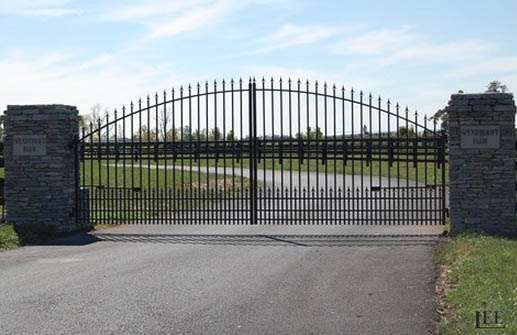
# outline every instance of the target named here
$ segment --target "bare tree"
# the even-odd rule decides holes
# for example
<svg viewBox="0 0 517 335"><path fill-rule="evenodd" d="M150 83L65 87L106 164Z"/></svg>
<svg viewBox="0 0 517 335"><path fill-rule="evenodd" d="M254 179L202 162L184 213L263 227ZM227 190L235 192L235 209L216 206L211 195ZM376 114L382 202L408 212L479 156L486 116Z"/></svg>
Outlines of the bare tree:
<svg viewBox="0 0 517 335"><path fill-rule="evenodd" d="M165 109L158 113L158 134L160 139L164 141L167 141L172 138L171 135L173 134L172 129L170 125L172 118L172 114L166 109Z"/></svg>

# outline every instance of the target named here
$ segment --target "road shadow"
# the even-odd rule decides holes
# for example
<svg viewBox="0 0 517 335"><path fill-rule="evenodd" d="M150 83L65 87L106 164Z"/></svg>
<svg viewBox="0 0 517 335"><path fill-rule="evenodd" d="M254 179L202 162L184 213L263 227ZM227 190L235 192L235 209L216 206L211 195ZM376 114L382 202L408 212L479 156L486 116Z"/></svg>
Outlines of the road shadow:
<svg viewBox="0 0 517 335"><path fill-rule="evenodd" d="M323 235L293 235L271 234L245 234L241 235L233 234L129 234L107 233L94 233L93 236L99 241L134 243L178 244L221 245L252 246L280 246L303 247L342 247L365 246L379 247L380 246L433 246L439 241L440 235Z"/></svg>
<svg viewBox="0 0 517 335"><path fill-rule="evenodd" d="M78 233L76 234L72 234L55 238L55 239L44 240L32 241L25 244L25 245L36 246L34 245L41 246L83 246L87 245L101 241L102 240L92 234L86 233Z"/></svg>

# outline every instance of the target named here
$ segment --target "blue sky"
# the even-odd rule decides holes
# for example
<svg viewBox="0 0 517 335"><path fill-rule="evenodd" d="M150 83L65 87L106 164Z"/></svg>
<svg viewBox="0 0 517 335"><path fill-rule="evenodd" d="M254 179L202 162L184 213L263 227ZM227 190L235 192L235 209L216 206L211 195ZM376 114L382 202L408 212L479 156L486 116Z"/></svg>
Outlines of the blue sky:
<svg viewBox="0 0 517 335"><path fill-rule="evenodd" d="M82 114L87 114L95 103L113 109L141 97L185 84L217 79L256 76L310 79L367 91L430 115L447 103L450 94L462 89L467 92L483 91L490 80L498 79L505 83L510 91L517 92L517 4L515 0L477 1L450 0L416 1L394 1L212 0L85 1L61 0L0 0L0 107L3 111L8 104L58 103L78 106Z"/></svg>

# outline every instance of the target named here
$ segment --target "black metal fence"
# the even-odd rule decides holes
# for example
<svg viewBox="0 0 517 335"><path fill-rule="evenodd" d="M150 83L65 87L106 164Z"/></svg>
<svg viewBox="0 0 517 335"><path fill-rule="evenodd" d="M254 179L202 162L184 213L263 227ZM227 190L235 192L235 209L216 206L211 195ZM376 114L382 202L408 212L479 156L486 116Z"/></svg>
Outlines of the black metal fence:
<svg viewBox="0 0 517 335"><path fill-rule="evenodd" d="M445 219L446 139L436 128L436 124L396 104L358 92L339 89L333 86L297 82L233 81L201 85L150 97L92 122L84 129L78 143L78 153L80 160L80 186L89 190L89 207L91 220L101 223L267 224L357 224L362 225L443 224Z"/></svg>

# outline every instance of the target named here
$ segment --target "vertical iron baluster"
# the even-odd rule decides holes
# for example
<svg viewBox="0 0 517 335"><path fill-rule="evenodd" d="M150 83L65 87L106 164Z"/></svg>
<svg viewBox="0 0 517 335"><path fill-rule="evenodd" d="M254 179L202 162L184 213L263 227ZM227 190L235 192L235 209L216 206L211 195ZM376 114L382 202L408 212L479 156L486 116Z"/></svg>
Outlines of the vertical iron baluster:
<svg viewBox="0 0 517 335"><path fill-rule="evenodd" d="M185 216L185 194L184 159L185 148L184 131L184 113L183 104L184 100L183 91L183 86L180 86L180 150L181 176L181 183L180 187L181 191L181 194L179 198L180 204L179 209L180 207L180 220L182 224L184 224Z"/></svg>
<svg viewBox="0 0 517 335"><path fill-rule="evenodd" d="M168 184L168 170L169 148L168 133L167 126L169 117L167 113L167 95L164 89L163 96L163 132L162 136L164 151L164 156L163 154L164 160L164 198L165 196L164 205L164 215L166 223L169 223L169 214L168 216L169 209L168 204L169 206L169 197L168 199L169 193L167 192Z"/></svg>
<svg viewBox="0 0 517 335"><path fill-rule="evenodd" d="M345 207L345 200L346 194L345 196L346 188L346 168L348 151L346 138L345 109L345 90L343 85L342 87L341 101L342 108L341 106L342 112L342 135L343 139L342 143L343 147L343 156L342 177L343 183L342 187L343 203L343 210ZM350 224L349 218L350 219L349 215L345 217L343 214L343 218ZM348 204L347 211L349 206L349 200L348 196Z"/></svg>
<svg viewBox="0 0 517 335"><path fill-rule="evenodd" d="M175 117L176 119L175 110L175 91L173 88L171 91L171 100L172 104L171 105L172 113L171 117L172 121L172 133L173 159L171 165L173 166L172 175L172 191L171 193L172 203L173 223L176 224L178 223L177 218L177 213L176 209L177 205L176 192L177 187L176 182L176 173L177 169L176 164L177 149L176 136L176 130Z"/></svg>
<svg viewBox="0 0 517 335"><path fill-rule="evenodd" d="M298 140L297 144L298 152L297 158L298 156L298 189L300 193L300 197L301 195L302 186L301 184L302 168L301 166L302 162L302 158L300 155L303 149L303 137L301 129L301 106L300 91L301 83L300 79L298 79L297 84L296 95L297 93L297 109L298 131ZM300 207L301 209L301 205L300 203Z"/></svg>
<svg viewBox="0 0 517 335"><path fill-rule="evenodd" d="M190 198L188 202L188 206L192 206L193 202L193 166L192 157L193 153L192 146L193 142L192 127L192 88L190 84L188 86L188 103L189 107L188 110L189 116L188 114L189 119L188 132L188 144L189 166L189 190ZM191 216L188 220L192 220Z"/></svg>
<svg viewBox="0 0 517 335"><path fill-rule="evenodd" d="M372 152L373 148L373 137L372 114L372 95L373 94L369 93L368 100L368 120L369 124L368 129L368 137L367 141L368 141L367 147L369 148L369 152L367 154L367 167L369 164L369 177L370 197L368 206L373 210L373 200L374 202L373 193L374 195L373 186L373 172L374 168L373 163L372 157L373 158ZM370 219L373 215L375 221L376 217L376 212L372 212L374 213L370 213Z"/></svg>
<svg viewBox="0 0 517 335"><path fill-rule="evenodd" d="M333 90L332 94L333 110L333 155L332 153L334 168L333 166L334 174L334 199L331 201L336 201L337 195L337 161L338 157L337 152L337 139L338 141L337 132L337 122L336 117L337 113L336 108L336 87L334 83L332 90ZM344 177L344 172L343 174L343 179Z"/></svg>
<svg viewBox="0 0 517 335"><path fill-rule="evenodd" d="M424 116L424 131L423 129L424 135L423 143L424 145L424 186L426 191L425 194L424 207L424 211L425 215L424 216L425 224L428 224L428 204L427 197L428 179L427 175L428 171L427 165L428 161L428 153L427 148L428 150L427 134L428 130L427 129L427 116Z"/></svg>
<svg viewBox="0 0 517 335"><path fill-rule="evenodd" d="M232 152L231 156L232 170L232 202L231 219L233 224L235 224L236 217L235 216L236 205L235 198L235 145L236 137L234 121L235 121L234 108L234 81L232 77L230 86L231 96L231 130L232 134L231 141L231 152Z"/></svg>
<svg viewBox="0 0 517 335"><path fill-rule="evenodd" d="M388 190L391 190L391 172L393 156L393 151L391 140L391 129L390 125L391 125L390 121L391 117L391 110L390 112L391 103L389 99L388 98L387 105L387 115L388 113L387 122L387 127L388 155ZM388 224L391 224L392 214L391 208L393 201L391 197L391 192L388 192Z"/></svg>
<svg viewBox="0 0 517 335"><path fill-rule="evenodd" d="M198 182L198 196L201 197L201 151L201 133L200 110L200 85L198 81L196 88L197 88L196 94L197 98L197 146L196 150L198 150L197 155L197 163L198 172L197 170ZM200 197L198 200L198 207L201 211L203 205ZM199 219L204 221L204 216L203 218L200 211Z"/></svg>
<svg viewBox="0 0 517 335"><path fill-rule="evenodd" d="M273 205L274 203L275 194L274 190L276 186L275 177L276 173L275 172L275 131L274 99L274 81L272 77L270 81L271 103L271 149L272 157L271 155L272 165L271 171L272 175L272 186L273 190L272 194L273 200Z"/></svg>
<svg viewBox="0 0 517 335"><path fill-rule="evenodd" d="M360 91L360 130L361 128L360 137L360 146L361 156L360 160L361 182L361 198L363 198L364 194L363 189L364 191L364 168L363 164L364 160L364 135L363 108L363 93L364 92ZM362 209L362 205L361 207L361 224L364 224L364 212ZM363 201L364 203L364 198Z"/></svg>
<svg viewBox="0 0 517 335"><path fill-rule="evenodd" d="M438 180L436 179L438 170L438 157L437 153L439 152L438 147L439 147L437 139L436 128L436 120L433 116L433 193L432 191L433 197L432 202L433 206L433 210L432 217L433 223L437 222L438 218L436 214L436 200L435 198L437 193L436 190L438 186Z"/></svg>
<svg viewBox="0 0 517 335"><path fill-rule="evenodd" d="M293 193L292 194L293 188L292 163L293 149L292 123L292 98L291 96L292 92L291 83L291 78L289 78L288 83L288 97L289 119L289 194L289 198L288 202L287 207L290 212L289 213L293 210L293 201L292 197ZM292 218L290 221L292 225Z"/></svg>
<svg viewBox="0 0 517 335"><path fill-rule="evenodd" d="M226 164L226 149L227 145L226 128L226 84L223 78L222 85L222 120L223 124L222 128L223 150L222 155L223 153L223 201L224 219L226 225L228 208L226 181L227 177Z"/></svg>
<svg viewBox="0 0 517 335"><path fill-rule="evenodd" d="M249 158L250 180L250 202L249 206L250 210L250 224L255 224L255 199L253 198L254 172L253 174L254 164L254 159L253 130L253 85L250 77L248 86L249 112L249 144L250 154Z"/></svg>
<svg viewBox="0 0 517 335"><path fill-rule="evenodd" d="M409 185L409 133L409 110L407 106L406 107L405 111L406 127L406 148L405 152L406 156L406 188L406 197L410 198L408 197L410 196ZM408 211L406 214L407 218L407 223L411 222L410 221L411 215L410 209L411 205L409 199L407 199L408 203L405 204Z"/></svg>
<svg viewBox="0 0 517 335"><path fill-rule="evenodd" d="M327 84L328 83L324 82L324 92L323 96L324 102L324 130L325 132L322 145L323 145L322 161L325 166L324 170L325 172L325 190L324 195L325 199L323 207L325 211L325 224L327 224L329 216L328 201L328 151L327 153L328 145L328 124L327 120L328 116L327 103Z"/></svg>
<svg viewBox="0 0 517 335"><path fill-rule="evenodd" d="M315 147L316 156L315 158L316 176L316 198L318 195L319 185L319 159L321 154L320 150L320 139L319 132L320 134L319 119L319 111L318 102L319 98L318 89L318 81L315 81L315 90L314 94L315 104ZM318 219L316 220L319 220L319 216Z"/></svg>
<svg viewBox="0 0 517 335"><path fill-rule="evenodd" d="M356 210L355 187L355 161L356 149L356 145L354 137L354 102L355 104L354 97L354 91L352 87L350 94L351 98L350 102L351 108L351 135L352 153L351 158L352 156L352 190L351 195L352 193L352 203L353 209L351 209L353 218L353 224L356 224Z"/></svg>
<svg viewBox="0 0 517 335"><path fill-rule="evenodd" d="M280 123L279 146L279 153L280 175L281 180L280 183L280 189L281 191L278 197L282 197L284 186L284 167L283 163L284 157L283 158L284 152L283 126L283 84L281 76L279 79L279 102L280 112L279 110L280 118ZM279 198L280 206L280 210L283 211L283 199ZM283 216L282 214L280 223L283 224Z"/></svg>
<svg viewBox="0 0 517 335"><path fill-rule="evenodd" d="M413 221L412 225L418 223L418 214L416 210L421 208L419 205L419 194L418 190L419 186L418 169L418 149L419 145L418 134L418 114L415 110L415 117L414 121L415 127L415 138L413 142L413 165L415 176L415 194L414 207L412 204Z"/></svg>
<svg viewBox="0 0 517 335"><path fill-rule="evenodd" d="M311 143L312 143L310 131L310 109L309 98L310 100L309 93L309 82L307 79L306 84L306 92L303 93L306 95L306 128L307 150L307 193L309 196L311 184L310 176L311 160L310 162L311 156ZM308 219L310 219L310 216L308 215Z"/></svg>

